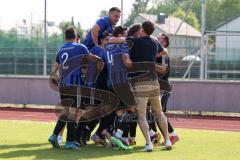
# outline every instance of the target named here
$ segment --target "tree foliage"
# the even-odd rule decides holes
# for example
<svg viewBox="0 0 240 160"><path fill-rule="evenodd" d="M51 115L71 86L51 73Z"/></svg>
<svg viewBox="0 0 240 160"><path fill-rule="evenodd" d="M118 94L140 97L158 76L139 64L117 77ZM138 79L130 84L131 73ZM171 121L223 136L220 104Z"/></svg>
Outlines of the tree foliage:
<svg viewBox="0 0 240 160"><path fill-rule="evenodd" d="M72 16L71 21L62 21L59 25L59 27L63 34L65 30L69 27L74 27L80 35L80 37L83 37L83 28L82 30L80 22L77 22L77 25L75 22L73 17Z"/></svg>
<svg viewBox="0 0 240 160"><path fill-rule="evenodd" d="M101 10L99 16L100 17L108 16L108 11L106 10Z"/></svg>
<svg viewBox="0 0 240 160"><path fill-rule="evenodd" d="M157 15L161 13L165 13L169 15L172 15L177 17L182 18L185 16L188 9L192 1L193 0L153 0L150 2L154 2L152 6L148 9L146 7L149 1L143 0L135 0L135 3L133 4L132 11L127 20L126 24L129 25L133 23L133 19L140 13L144 13L153 14ZM218 25L235 16L240 15L240 0L206 0L206 30L211 30L215 29ZM195 28L199 30L200 29L201 17L201 1L199 0L195 0L193 5L185 21L191 25ZM148 2L146 3L144 5L144 2Z"/></svg>
<svg viewBox="0 0 240 160"><path fill-rule="evenodd" d="M0 48L43 48L44 37L43 36L43 26L41 25L37 25L33 26L31 31L31 35L19 35L16 28L13 28L8 31L1 31L0 29ZM73 18L69 21L62 21L58 26L62 32L62 34L59 34L55 33L51 35L48 36L48 48L57 48L64 43L64 32L67 28L71 26L75 27L77 31L80 35L82 38L83 34L83 31L81 27L80 22L75 23Z"/></svg>
<svg viewBox="0 0 240 160"><path fill-rule="evenodd" d="M135 2L133 4L133 9L132 7L131 13L126 21L127 22L123 25L127 26L130 26L133 22L134 18L140 13L144 13L148 10L147 9L146 7L150 0L135 0Z"/></svg>

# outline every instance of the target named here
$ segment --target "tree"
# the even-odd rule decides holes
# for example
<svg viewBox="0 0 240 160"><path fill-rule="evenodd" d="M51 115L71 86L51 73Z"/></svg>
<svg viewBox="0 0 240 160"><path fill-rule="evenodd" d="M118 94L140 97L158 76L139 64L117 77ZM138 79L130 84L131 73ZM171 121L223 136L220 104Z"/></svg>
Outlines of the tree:
<svg viewBox="0 0 240 160"><path fill-rule="evenodd" d="M166 14L169 15L173 15L180 18L181 18L185 17L183 16L189 8L189 7L193 0L154 0L154 4L150 9L146 9L148 5L143 6L143 0L136 0L133 6L132 12L129 16L126 24L128 24L128 25L132 23L134 18L140 13L145 13L157 15L161 13L161 12ZM220 24L224 22L230 18L235 16L240 15L240 1L238 0L206 0L206 30L213 30ZM188 23L194 27L194 28L198 29L200 28L201 16L201 1L199 0L195 0L193 5L189 13L189 16L184 20Z"/></svg>
<svg viewBox="0 0 240 160"><path fill-rule="evenodd" d="M62 45L63 41L63 37L60 35L55 33L53 34L52 35L48 37L48 46L51 48L58 48L61 43Z"/></svg>
<svg viewBox="0 0 240 160"><path fill-rule="evenodd" d="M74 19L73 15L71 18L71 26L75 26Z"/></svg>
<svg viewBox="0 0 240 160"><path fill-rule="evenodd" d="M62 21L61 23L60 21L59 27L62 32L63 34L67 28L72 26L70 21Z"/></svg>
<svg viewBox="0 0 240 160"><path fill-rule="evenodd" d="M161 1L159 0L154 3L157 3L148 10L147 11L148 14L152 14L157 15L161 13L164 13L168 15L172 14L175 10L176 12L176 8L179 7L178 3L175 3L174 0L163 0Z"/></svg>
<svg viewBox="0 0 240 160"><path fill-rule="evenodd" d="M75 26L75 27L77 31L80 35L81 39L83 39L83 34L84 32L82 28L81 29L81 25L79 21L77 24L77 26Z"/></svg>
<svg viewBox="0 0 240 160"><path fill-rule="evenodd" d="M131 11L132 11L127 20L126 19L126 23L123 25L127 26L130 26L133 22L134 18L140 13L145 13L147 9L146 8L146 7L150 0L135 0L134 4L133 2L133 7Z"/></svg>
<svg viewBox="0 0 240 160"><path fill-rule="evenodd" d="M101 10L99 16L100 17L108 16L108 11L106 10Z"/></svg>
<svg viewBox="0 0 240 160"><path fill-rule="evenodd" d="M63 34L67 28L70 27L74 27L76 30L80 35L81 38L83 35L83 29L81 28L80 21L79 23L78 21L76 26L73 18L72 16L71 22L69 21L62 21L59 25L59 27L61 30Z"/></svg>
<svg viewBox="0 0 240 160"><path fill-rule="evenodd" d="M237 15L240 15L240 1L238 0L220 0L222 1L216 0L209 0L207 1L206 14L206 29L209 30L213 30L220 24Z"/></svg>
<svg viewBox="0 0 240 160"><path fill-rule="evenodd" d="M182 19L186 16L186 12L189 8L190 4L191 4L192 0L163 0L161 1L157 1L157 4L148 10L147 13L151 14L158 15L161 13L165 13L165 14L174 16L179 18ZM200 29L200 24L199 20L197 16L193 10L191 10L185 20L186 22L198 30ZM196 2L198 0L195 0L195 4Z"/></svg>
<svg viewBox="0 0 240 160"><path fill-rule="evenodd" d="M191 11L189 13L187 17L185 18L186 15L186 13L182 8L178 7L175 12L172 13L172 16L179 17L177 18L184 19L184 17L186 22L195 28L195 29L200 30L200 23L195 13Z"/></svg>
<svg viewBox="0 0 240 160"><path fill-rule="evenodd" d="M240 14L240 1L238 0L206 0L206 30L213 30L220 24L224 22L230 18ZM201 1L199 0L195 0L195 2L193 6L191 11L195 14L199 22L201 21ZM184 10L186 10L192 0L185 0L184 2L180 2L177 4L181 5Z"/></svg>

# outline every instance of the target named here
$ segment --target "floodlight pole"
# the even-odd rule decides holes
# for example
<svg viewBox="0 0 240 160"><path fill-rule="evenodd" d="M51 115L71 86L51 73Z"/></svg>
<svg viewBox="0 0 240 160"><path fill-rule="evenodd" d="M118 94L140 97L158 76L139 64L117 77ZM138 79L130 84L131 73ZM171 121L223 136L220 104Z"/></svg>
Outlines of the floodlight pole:
<svg viewBox="0 0 240 160"><path fill-rule="evenodd" d="M124 10L123 5L123 0L121 0L121 26L123 26L123 8Z"/></svg>
<svg viewBox="0 0 240 160"><path fill-rule="evenodd" d="M201 0L202 7L201 8L201 57L200 55L201 59L200 72L200 80L203 80L205 76L204 77L205 73L204 75L205 72L204 67L205 69L204 65L205 66L204 64L208 62L205 61L205 53L204 55L205 49L204 50L205 46L204 40L205 30L205 20L206 16L205 18L206 14L205 16L206 10L206 0Z"/></svg>
<svg viewBox="0 0 240 160"><path fill-rule="evenodd" d="M43 73L45 77L47 74L47 16L46 18L47 14L47 0L44 0L44 49L43 64Z"/></svg>
<svg viewBox="0 0 240 160"><path fill-rule="evenodd" d="M205 46L204 44L205 48L204 46L205 60L205 72L204 79L207 79L208 77L208 53L209 49L207 48L209 48L208 41L208 37L206 36L204 36Z"/></svg>

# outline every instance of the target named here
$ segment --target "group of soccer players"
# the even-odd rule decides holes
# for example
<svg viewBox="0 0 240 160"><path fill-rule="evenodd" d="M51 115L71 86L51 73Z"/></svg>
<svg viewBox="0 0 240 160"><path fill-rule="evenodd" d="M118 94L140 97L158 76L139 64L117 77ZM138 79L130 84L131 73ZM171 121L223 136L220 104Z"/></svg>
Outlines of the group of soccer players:
<svg viewBox="0 0 240 160"><path fill-rule="evenodd" d="M62 140L62 133L66 125L67 131L66 143L63 148L77 150L82 146L87 145L87 142L91 139L96 143L106 146L116 147L124 149L132 149L132 145L136 145L136 129L138 123L146 142L143 150L148 152L153 150L153 145L160 145L160 135L157 131L157 125L164 138L163 146L167 149L172 149L172 145L180 139L165 115L167 103L171 90L171 85L168 80L170 68L170 64L168 54L166 49L169 44L168 36L162 33L157 39L150 35L154 32L154 24L150 21L146 21L141 24L134 24L128 28L120 26L115 26L119 20L122 11L118 7L114 7L109 10L109 15L98 20L86 37L81 45L75 29L71 27L65 30L65 35L66 43L59 49L50 79L52 84L58 87L56 90L60 93L61 102L59 106L63 106L52 134L48 140L55 148L59 148ZM92 133L98 124L97 132Z"/></svg>

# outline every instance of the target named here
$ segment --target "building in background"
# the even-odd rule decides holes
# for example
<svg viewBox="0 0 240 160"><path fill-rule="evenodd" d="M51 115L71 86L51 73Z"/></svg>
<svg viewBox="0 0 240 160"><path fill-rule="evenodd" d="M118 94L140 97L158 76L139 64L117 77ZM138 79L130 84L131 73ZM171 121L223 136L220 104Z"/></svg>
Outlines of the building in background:
<svg viewBox="0 0 240 160"><path fill-rule="evenodd" d="M181 27L178 32L174 38L171 42L169 48L169 52L171 57L180 58L182 58L188 55L195 55L200 48L201 38L201 33L193 27L184 21ZM169 35L170 39L174 36L182 20L176 17L170 16L166 16L165 14L155 15L144 14L140 14L134 19L134 23L141 23L146 20L149 20L155 23L156 27L154 33L152 34L156 37L161 33L165 33L165 34Z"/></svg>
<svg viewBox="0 0 240 160"><path fill-rule="evenodd" d="M216 28L217 36L216 34L216 60L221 61L240 61L240 36L233 32L240 32L240 14L236 16L235 16L218 26ZM227 35L221 36L219 35L218 37L218 34L221 34L221 32L228 32Z"/></svg>
<svg viewBox="0 0 240 160"><path fill-rule="evenodd" d="M38 23L33 23L24 19L21 21L16 23L16 26L11 29L12 30L16 30L16 33L18 38L28 38L30 39L32 37L39 37L43 36L43 22L39 21ZM55 35L53 34L58 34L58 35L62 33L62 32L58 26L52 21L48 21L47 24L47 30L48 36Z"/></svg>

